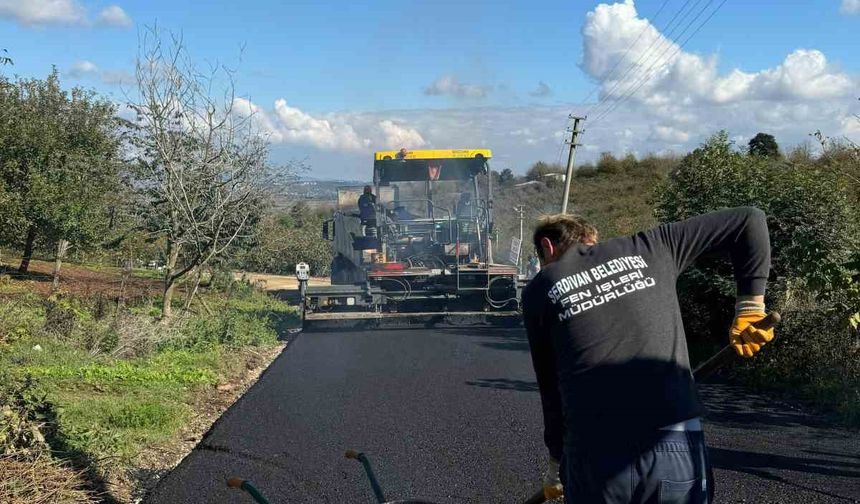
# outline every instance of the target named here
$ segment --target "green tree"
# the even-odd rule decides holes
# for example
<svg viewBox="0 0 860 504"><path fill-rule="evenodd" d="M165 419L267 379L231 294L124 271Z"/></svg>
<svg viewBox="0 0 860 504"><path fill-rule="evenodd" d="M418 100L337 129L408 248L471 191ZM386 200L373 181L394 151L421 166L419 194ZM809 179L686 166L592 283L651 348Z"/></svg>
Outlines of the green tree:
<svg viewBox="0 0 860 504"><path fill-rule="evenodd" d="M112 103L80 88L74 88L68 92L62 90L56 69L45 79L28 79L0 85L0 175L4 197L2 212L10 224L4 227L2 238L5 243L23 247L24 251L19 271L27 272L36 240L57 245L57 268L70 243L81 246L93 243L102 237L106 221L105 198L118 183L120 134Z"/></svg>
<svg viewBox="0 0 860 504"><path fill-rule="evenodd" d="M529 168L526 174L527 180L539 180L549 174L556 173L564 173L564 167L554 163L550 164L543 161L538 161Z"/></svg>
<svg viewBox="0 0 860 504"><path fill-rule="evenodd" d="M779 157L779 147L773 135L760 132L748 142L748 151L751 156L756 156L770 158L774 158Z"/></svg>
<svg viewBox="0 0 860 504"><path fill-rule="evenodd" d="M601 173L617 173L635 168L638 163L635 156L631 153L628 153L621 159L616 158L611 152L601 152L600 157L597 161L597 171Z"/></svg>
<svg viewBox="0 0 860 504"><path fill-rule="evenodd" d="M503 187L507 187L513 184L515 177L511 169L510 168L506 168L500 172L498 182L499 180L499 185Z"/></svg>
<svg viewBox="0 0 860 504"><path fill-rule="evenodd" d="M661 221L674 221L721 208L737 206L757 206L768 214L773 252L773 271L776 276L801 278L817 290L827 290L838 287L844 280L844 263L858 244L858 209L851 203L849 190L834 173L823 170L815 165L800 165L743 154L734 149L725 132L720 132L685 157L662 189L658 198L657 215Z"/></svg>
<svg viewBox="0 0 860 504"><path fill-rule="evenodd" d="M242 252L233 262L234 266L241 270L288 275L293 275L298 262L308 262L313 276L324 276L329 274L332 257L332 245L321 237L322 224L330 214L329 210L313 212L306 209L301 225L296 222L293 207L290 211L266 214L256 229L252 240L244 244Z"/></svg>
<svg viewBox="0 0 860 504"><path fill-rule="evenodd" d="M1 49L3 50L0 50L3 54L0 58L0 65L9 65L13 64L13 61L10 57L6 56L9 52L5 49Z"/></svg>
<svg viewBox="0 0 860 504"><path fill-rule="evenodd" d="M304 226L308 220L310 215L310 210L306 202L302 200L298 200L291 208L289 214L293 227L300 228Z"/></svg>

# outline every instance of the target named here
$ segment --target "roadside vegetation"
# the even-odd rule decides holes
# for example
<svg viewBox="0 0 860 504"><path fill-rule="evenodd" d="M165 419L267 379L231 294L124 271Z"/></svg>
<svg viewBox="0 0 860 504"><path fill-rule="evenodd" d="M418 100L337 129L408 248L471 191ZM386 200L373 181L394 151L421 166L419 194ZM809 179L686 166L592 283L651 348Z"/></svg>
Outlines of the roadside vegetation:
<svg viewBox="0 0 860 504"><path fill-rule="evenodd" d="M780 311L785 319L778 331L782 338L753 362L747 362L737 368L738 377L751 385L806 400L834 413L851 425L860 426L860 334L858 324L860 304L860 151L854 145L821 138L821 154L813 157L807 147L796 148L783 157L774 147L765 150L752 141L748 152L739 151L722 131L683 159L678 168L657 191L656 212L660 221L673 221L718 208L745 205L757 206L766 212L771 235L772 269L766 301L770 309ZM720 343L731 316L734 289L727 261L703 261L681 280L680 291L687 323L693 334L710 334L715 343Z"/></svg>
<svg viewBox="0 0 860 504"><path fill-rule="evenodd" d="M265 362L278 347L278 334L297 323L296 309L224 274L205 281L196 302L187 310L166 322L161 319L160 299L139 297L134 303L118 297L103 283L89 295L61 290L45 296L27 284L49 280L15 272L4 274L0 289L0 439L1 467L33 464L49 455L86 474L84 486L93 497L105 492L111 499L125 497L136 491L129 476L143 450L167 449L202 407L201 401L217 400L217 390L241 382L248 370ZM0 500L29 501L10 487Z"/></svg>
<svg viewBox="0 0 860 504"><path fill-rule="evenodd" d="M231 261L231 266L237 270L294 276L296 263L303 262L307 263L313 276L323 277L329 275L333 254L331 244L323 239L321 233L324 221L331 218L334 206L311 208L306 202L298 201L288 208L270 212L263 217L250 240L251 246L245 248Z"/></svg>
<svg viewBox="0 0 860 504"><path fill-rule="evenodd" d="M116 297L115 291L101 290L87 294L61 291L46 296L27 285L47 280L12 273L4 275L0 291L0 409L4 410L0 426L0 447L7 458L0 460L0 465L29 463L51 454L75 468L88 472L87 487L94 492L111 492L114 497L133 491L127 474L142 451L168 446L201 407L201 399L211 400L218 387L233 387L249 369L260 365L277 346L278 334L297 323L296 310L243 282L235 281L224 275L207 280L193 307L167 322L160 320L160 299L139 297L134 303Z"/></svg>
<svg viewBox="0 0 860 504"><path fill-rule="evenodd" d="M272 220L272 205L294 165L270 166L267 144L248 114L234 108L233 69L216 65L205 72L198 71L179 38L153 29L142 34L133 96L123 105L85 89L64 87L56 70L40 80L0 77L0 325L0 503L131 502L146 490L146 482L170 468L283 347L278 338L299 321L295 309L235 277L229 268L256 247L262 224Z"/></svg>

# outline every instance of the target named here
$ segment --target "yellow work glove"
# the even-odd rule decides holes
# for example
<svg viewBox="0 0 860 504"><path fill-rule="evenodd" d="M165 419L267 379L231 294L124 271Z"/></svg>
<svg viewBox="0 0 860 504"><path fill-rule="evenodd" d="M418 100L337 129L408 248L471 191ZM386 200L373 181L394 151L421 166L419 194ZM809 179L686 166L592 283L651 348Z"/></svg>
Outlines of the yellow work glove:
<svg viewBox="0 0 860 504"><path fill-rule="evenodd" d="M548 461L548 466L542 480L544 497L548 500L553 500L559 498L563 495L563 489L559 475L559 462L553 458L551 456Z"/></svg>
<svg viewBox="0 0 860 504"><path fill-rule="evenodd" d="M752 357L766 343L774 339L774 328L762 329L756 327L767 316L764 309L764 304L747 301L741 301L736 306L736 315L730 330L730 343L741 357Z"/></svg>

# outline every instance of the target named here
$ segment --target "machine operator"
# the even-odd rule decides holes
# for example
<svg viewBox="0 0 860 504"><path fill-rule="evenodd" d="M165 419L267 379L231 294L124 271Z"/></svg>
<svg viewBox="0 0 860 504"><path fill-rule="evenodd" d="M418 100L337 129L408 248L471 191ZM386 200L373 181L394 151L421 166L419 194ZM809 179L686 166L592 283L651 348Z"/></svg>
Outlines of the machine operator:
<svg viewBox="0 0 860 504"><path fill-rule="evenodd" d="M598 243L597 230L578 216L556 215L542 219L532 237L542 268L523 292L523 314L543 407L545 442L549 451L549 464L544 480L545 489L561 481L567 503L680 503L703 504L712 502L714 486L700 420L703 411L692 376L676 289L676 279L700 254L726 251L732 259L737 292L735 315L730 331L730 341L739 355L750 357L774 337L773 329L763 330L753 325L765 318L764 293L770 265L770 249L765 213L755 208L736 208L710 213L629 236Z"/></svg>
<svg viewBox="0 0 860 504"><path fill-rule="evenodd" d="M363 187L363 194L359 196L358 200L359 216L361 224L364 228L364 236L376 236L376 197L373 193L370 184Z"/></svg>

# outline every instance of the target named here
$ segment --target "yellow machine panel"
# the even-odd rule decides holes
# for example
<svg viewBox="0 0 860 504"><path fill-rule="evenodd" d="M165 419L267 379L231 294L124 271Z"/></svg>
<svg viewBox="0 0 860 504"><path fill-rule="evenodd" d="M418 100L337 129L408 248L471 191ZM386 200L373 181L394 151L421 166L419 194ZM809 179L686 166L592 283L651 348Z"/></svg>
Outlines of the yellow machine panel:
<svg viewBox="0 0 860 504"><path fill-rule="evenodd" d="M381 151L374 152L374 159L378 161L394 159L459 159L481 157L487 159L491 158L492 154L490 149L448 149L426 150L415 150L409 151L401 148L401 150Z"/></svg>

